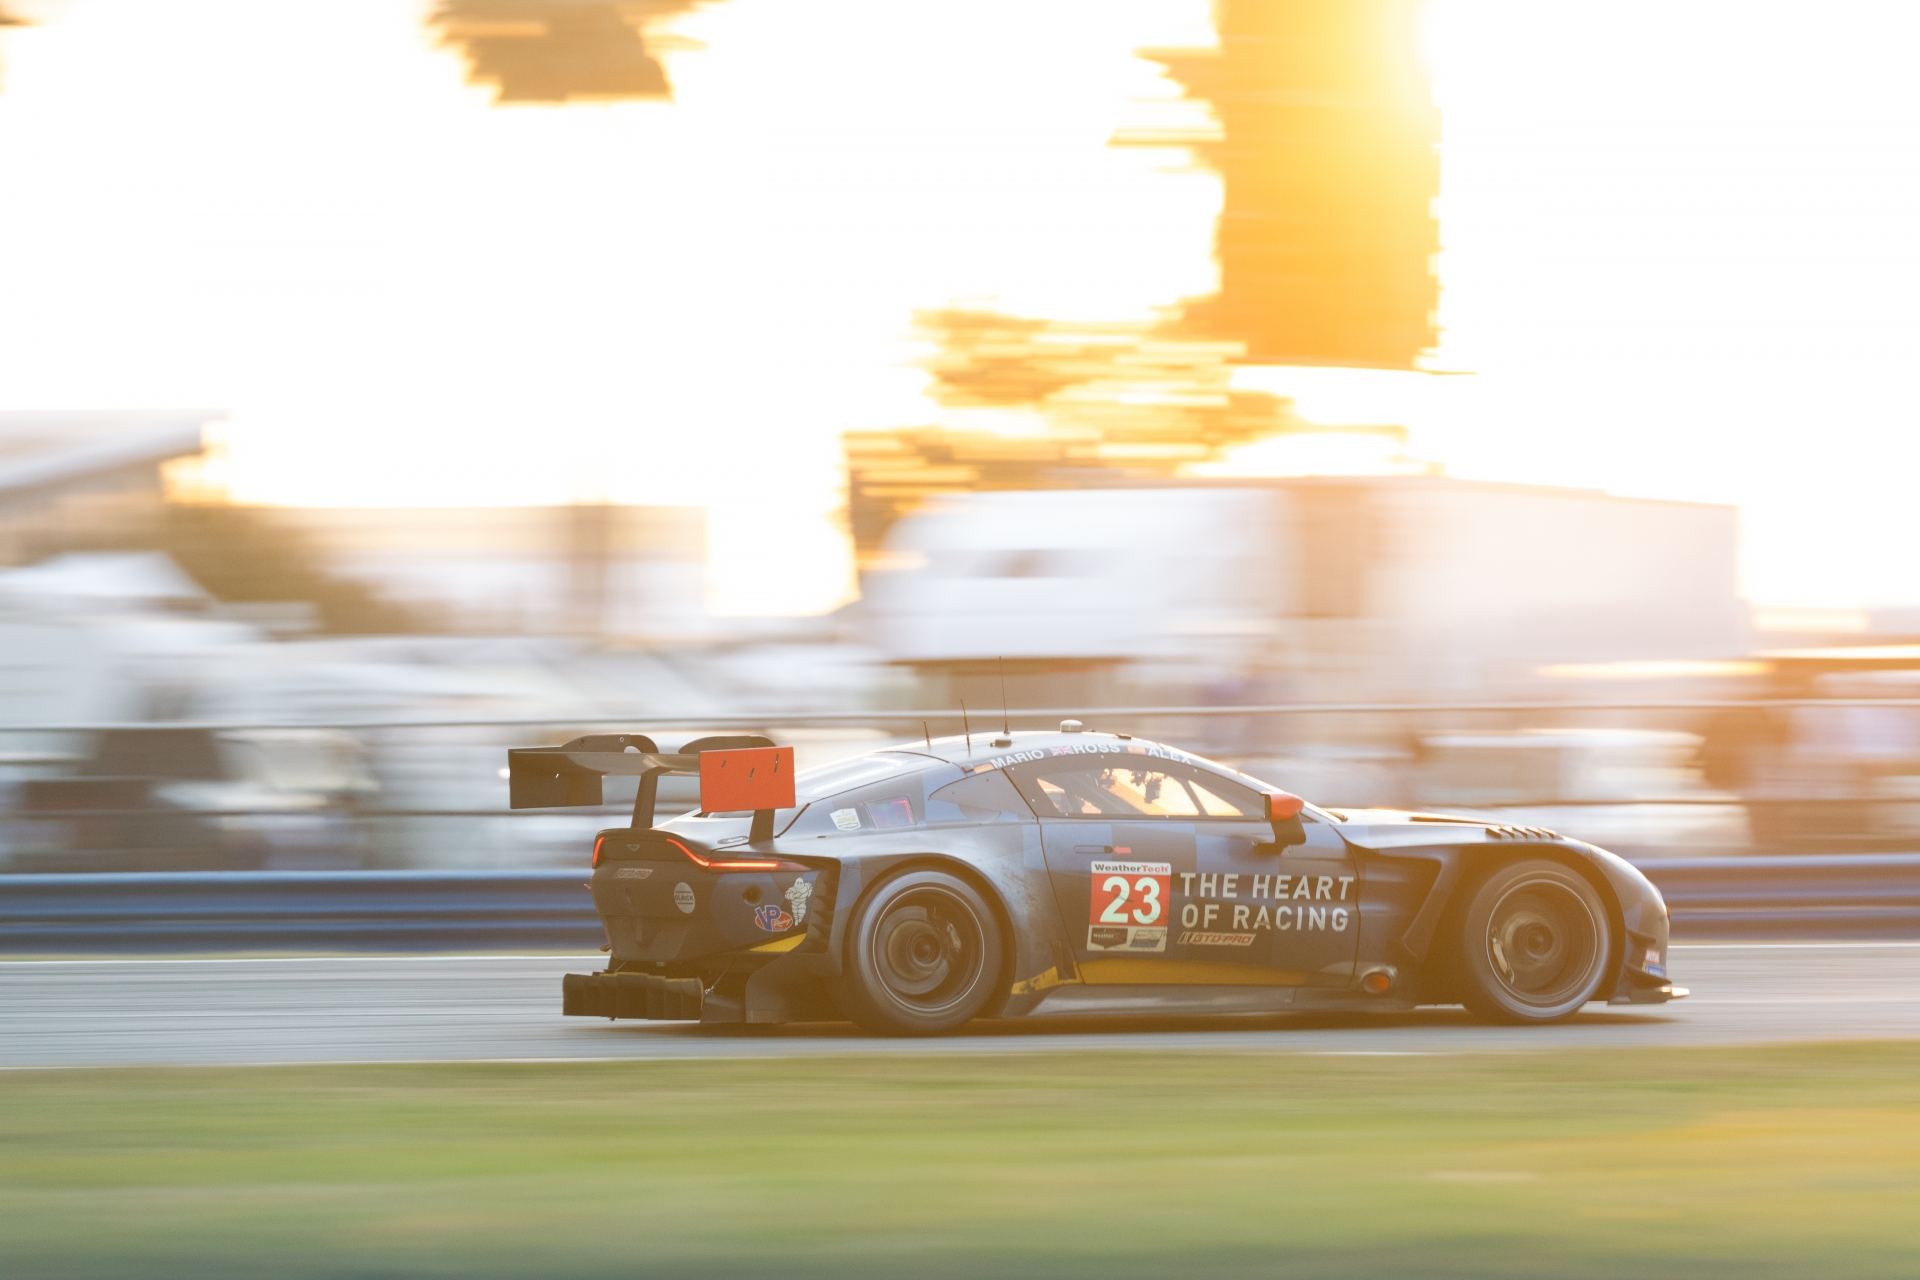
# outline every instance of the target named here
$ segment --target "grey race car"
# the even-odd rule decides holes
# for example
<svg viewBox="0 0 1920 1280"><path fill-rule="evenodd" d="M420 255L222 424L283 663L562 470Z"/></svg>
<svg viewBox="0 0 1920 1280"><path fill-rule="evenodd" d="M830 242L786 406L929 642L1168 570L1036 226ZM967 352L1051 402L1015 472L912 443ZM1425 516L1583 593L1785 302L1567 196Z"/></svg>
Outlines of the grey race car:
<svg viewBox="0 0 1920 1280"><path fill-rule="evenodd" d="M605 971L565 977L565 1014L754 1024L850 1018L876 1033L947 1032L973 1019L1071 1011L1186 1013L1403 1009L1461 1002L1486 1019L1523 1024L1564 1020L1589 1002L1658 1003L1687 994L1667 981L1668 916L1656 887L1620 857L1554 833L1417 813L1320 809L1232 769L1172 747L1065 722L1060 731L945 738L875 752L787 777L790 797L778 810L702 811L652 825L658 776L701 771L744 749L772 758L765 738L707 738L665 755L642 735L599 735L509 754L515 807L599 803L604 775L639 776L634 826L601 831L594 844L591 890L612 951Z"/></svg>

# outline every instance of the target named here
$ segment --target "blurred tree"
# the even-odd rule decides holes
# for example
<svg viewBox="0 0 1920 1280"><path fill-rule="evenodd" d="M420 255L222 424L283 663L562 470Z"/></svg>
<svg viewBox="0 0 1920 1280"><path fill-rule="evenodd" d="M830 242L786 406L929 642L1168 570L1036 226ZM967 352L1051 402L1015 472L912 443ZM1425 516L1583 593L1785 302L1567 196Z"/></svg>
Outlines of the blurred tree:
<svg viewBox="0 0 1920 1280"><path fill-rule="evenodd" d="M440 0L428 20L443 44L458 48L468 63L471 81L496 85L496 103L563 102L578 99L669 99L672 91L663 64L655 54L660 40L647 36L647 23L694 8L703 0Z"/></svg>
<svg viewBox="0 0 1920 1280"><path fill-rule="evenodd" d="M1231 384L1234 364L1242 349L1239 343L1195 337L1177 317L1158 322L1075 322L1033 319L977 310L948 309L919 312L916 323L939 347L924 366L934 375L933 398L952 407L1032 408L1044 416L1051 435L1098 446L1093 453L1102 458L1163 459L1167 465L1211 459L1222 449L1306 425L1292 415L1290 402L1269 393L1236 389Z"/></svg>
<svg viewBox="0 0 1920 1280"><path fill-rule="evenodd" d="M1436 342L1438 224L1432 208L1438 193L1440 120L1419 48L1420 0L1216 0L1214 18L1219 44L1211 49L1142 50L1194 99L1209 103L1218 128L1194 133L1122 133L1120 145L1187 145L1222 177L1224 201L1214 241L1222 281L1218 293L1187 307L1189 332L1241 342L1249 363L1410 369Z"/></svg>
<svg viewBox="0 0 1920 1280"><path fill-rule="evenodd" d="M1218 460L1226 450L1269 436L1324 429L1297 416L1289 399L1230 385L1241 344L1195 337L1176 314L1162 321L1081 323L1035 319L977 310L952 309L921 312L915 319L938 347L925 366L933 376L932 398L954 408L1029 409L1044 422L1044 433L1015 435L934 427L843 434L849 469L848 520L861 564L871 564L891 523L929 497L940 493L1094 485L1170 477L1193 464Z"/></svg>
<svg viewBox="0 0 1920 1280"><path fill-rule="evenodd" d="M1289 400L1232 386L1236 364L1412 368L1435 343L1439 117L1418 46L1421 0L1214 0L1215 48L1141 51L1214 115L1205 129L1121 133L1117 145L1186 146L1221 175L1224 199L1214 238L1221 286L1153 323L1075 323L970 310L929 311L916 318L937 349L926 363L942 406L1029 410L1043 430L1023 434L923 428L847 433L849 523L862 564L872 563L888 526L929 495L977 490L1095 485L1168 477L1265 436L1325 429L1297 418ZM1404 428L1377 424L1339 428L1405 441Z"/></svg>

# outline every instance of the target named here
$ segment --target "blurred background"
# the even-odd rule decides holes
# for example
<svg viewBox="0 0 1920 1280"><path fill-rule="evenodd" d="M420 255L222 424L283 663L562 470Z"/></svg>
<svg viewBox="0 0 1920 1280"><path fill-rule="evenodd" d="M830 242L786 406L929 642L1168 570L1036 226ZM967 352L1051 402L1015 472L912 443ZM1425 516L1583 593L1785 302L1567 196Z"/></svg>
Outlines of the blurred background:
<svg viewBox="0 0 1920 1280"><path fill-rule="evenodd" d="M1632 855L1886 852L1920 840L1920 513L1907 492L1920 447L1906 365L1920 329L1920 193L1901 162L1920 137L1920 11L1893 5L1499 3L1492 0L916 0L336 0L324 6L215 0L0 0L0 872L534 867L577 863L609 814L508 813L501 749L618 723L672 744L717 726L753 727L799 747L804 765L1001 716L1038 728L1062 714L1182 743L1330 806L1422 807L1549 826Z"/></svg>

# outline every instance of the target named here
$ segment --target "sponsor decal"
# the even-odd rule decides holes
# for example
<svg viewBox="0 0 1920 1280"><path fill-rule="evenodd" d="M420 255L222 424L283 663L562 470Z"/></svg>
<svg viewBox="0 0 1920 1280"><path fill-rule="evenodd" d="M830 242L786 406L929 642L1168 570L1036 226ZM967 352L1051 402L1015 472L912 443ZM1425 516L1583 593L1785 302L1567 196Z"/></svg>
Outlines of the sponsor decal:
<svg viewBox="0 0 1920 1280"><path fill-rule="evenodd" d="M689 884L681 882L674 886L672 897L676 907L682 914L691 914L695 909L695 895Z"/></svg>
<svg viewBox="0 0 1920 1280"><path fill-rule="evenodd" d="M1312 874L1248 875L1236 873L1214 873L1182 872L1181 895L1206 899L1237 900L1244 899L1334 901L1346 902L1357 879L1354 875L1316 875Z"/></svg>
<svg viewBox="0 0 1920 1280"><path fill-rule="evenodd" d="M831 817L836 827L843 831L858 831L861 827L861 822L857 809L851 808L832 810Z"/></svg>
<svg viewBox="0 0 1920 1280"><path fill-rule="evenodd" d="M1153 744L1095 741L1053 747L1046 751L1032 753L1036 755L1066 756L1087 754L1094 755L1110 754L1131 755L1193 763L1194 758L1176 749Z"/></svg>
<svg viewBox="0 0 1920 1280"><path fill-rule="evenodd" d="M790 905L794 923L803 923L806 916L806 906L813 887L803 878L797 877L794 882L786 891L784 896Z"/></svg>
<svg viewBox="0 0 1920 1280"><path fill-rule="evenodd" d="M756 908L752 916L757 927L766 932L784 932L794 927L795 922L792 916L776 904L765 904Z"/></svg>
<svg viewBox="0 0 1920 1280"><path fill-rule="evenodd" d="M1164 952L1167 938L1166 919L1171 899L1172 864L1128 861L1095 861L1091 866L1088 951Z"/></svg>
<svg viewBox="0 0 1920 1280"><path fill-rule="evenodd" d="M629 866L616 868L614 878L622 880L644 880L652 874L651 868Z"/></svg>
<svg viewBox="0 0 1920 1280"><path fill-rule="evenodd" d="M1353 913L1344 907L1278 905L1271 908L1264 904L1255 905L1189 901L1181 905L1181 926L1210 933L1217 924L1236 934L1265 931L1323 931L1344 932L1351 922Z"/></svg>
<svg viewBox="0 0 1920 1280"><path fill-rule="evenodd" d="M1180 907L1180 926L1208 932L1221 928L1235 934L1265 931L1345 931L1354 919L1353 907L1336 905L1357 900L1355 875L1324 875L1308 872L1273 875L1264 874L1181 872L1179 876L1181 895L1187 899Z"/></svg>
<svg viewBox="0 0 1920 1280"><path fill-rule="evenodd" d="M1647 948L1643 964L1644 971L1651 976L1663 978L1667 976L1660 950L1656 948Z"/></svg>
<svg viewBox="0 0 1920 1280"><path fill-rule="evenodd" d="M1204 931L1186 931L1179 937L1180 945L1252 947L1256 937L1255 933L1208 932Z"/></svg>
<svg viewBox="0 0 1920 1280"><path fill-rule="evenodd" d="M1045 750L1024 750L993 758L987 762L989 768L1005 768L1011 765L1031 760L1045 759L1050 754Z"/></svg>
<svg viewBox="0 0 1920 1280"><path fill-rule="evenodd" d="M1089 926L1087 948L1088 952L1131 952L1165 953L1168 930L1164 927L1120 926L1095 926Z"/></svg>

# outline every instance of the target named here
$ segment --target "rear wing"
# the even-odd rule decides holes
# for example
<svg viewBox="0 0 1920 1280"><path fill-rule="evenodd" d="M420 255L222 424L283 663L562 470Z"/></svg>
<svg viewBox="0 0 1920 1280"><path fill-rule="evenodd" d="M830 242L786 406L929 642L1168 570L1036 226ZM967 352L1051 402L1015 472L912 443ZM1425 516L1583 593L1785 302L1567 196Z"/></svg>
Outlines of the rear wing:
<svg viewBox="0 0 1920 1280"><path fill-rule="evenodd" d="M703 737L688 743L677 753L661 753L651 738L638 734L583 735L557 747L516 748L508 750L511 809L597 806L603 803L603 777L632 776L639 778L632 819L633 829L645 829L653 826L659 776L667 774L699 776L702 812L754 811L751 841L771 840L774 810L794 807L793 747L778 747L768 738L744 735Z"/></svg>

